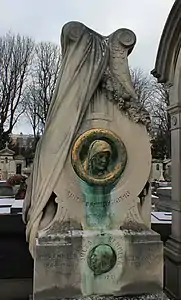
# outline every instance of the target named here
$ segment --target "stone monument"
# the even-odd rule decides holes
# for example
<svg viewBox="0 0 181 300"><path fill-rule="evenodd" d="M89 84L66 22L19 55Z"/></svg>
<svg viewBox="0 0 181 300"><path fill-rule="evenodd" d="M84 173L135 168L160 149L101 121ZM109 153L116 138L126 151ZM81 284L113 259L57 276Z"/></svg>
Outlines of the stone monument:
<svg viewBox="0 0 181 300"><path fill-rule="evenodd" d="M151 73L159 80L157 81L165 85L169 94L169 104L168 111L170 116L171 144L171 174L172 186L171 199L170 203L172 212L172 223L171 234L165 245L165 290L175 299L181 299L181 237L181 184L180 186L181 178L181 95L180 91L181 83L181 33L180 29L181 19L181 0L175 0L164 27L159 45L154 69Z"/></svg>
<svg viewBox="0 0 181 300"><path fill-rule="evenodd" d="M8 176L10 176L12 172L15 168L14 167L14 156L15 152L8 148L8 142L5 143L5 148L1 150L0 151L0 170L1 180L7 180L8 178Z"/></svg>
<svg viewBox="0 0 181 300"><path fill-rule="evenodd" d="M163 256L163 247L159 235L151 230L151 198L149 181L151 168L151 152L148 132L151 120L137 98L131 80L127 58L136 43L136 35L128 29L120 29L106 37L102 36L78 22L70 22L63 27L61 39L62 47L62 65L53 99L50 106L44 133L38 144L33 169L28 184L28 188L23 210L23 218L27 226L26 233L30 251L34 259L34 300L40 299L81 298L92 297L97 299L102 296L108 297L146 294L147 299L154 299L150 294L156 295L162 288Z"/></svg>

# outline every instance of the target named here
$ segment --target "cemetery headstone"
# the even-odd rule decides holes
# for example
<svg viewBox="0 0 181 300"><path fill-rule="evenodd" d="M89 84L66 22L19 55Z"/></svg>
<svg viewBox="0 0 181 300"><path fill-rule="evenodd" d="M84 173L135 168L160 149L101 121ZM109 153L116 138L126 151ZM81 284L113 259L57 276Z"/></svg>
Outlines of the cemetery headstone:
<svg viewBox="0 0 181 300"><path fill-rule="evenodd" d="M63 27L62 34L62 65L55 92L49 110L45 131L37 147L33 169L29 178L28 188L23 210L23 218L27 225L27 238L34 261L34 300L41 299L46 300L50 299L90 297L98 299L102 297L136 295L146 294L149 299L154 299L162 289L163 255L163 246L159 235L151 230L151 197L149 180L151 167L151 158L150 143L148 133L150 122L148 114L141 105L136 95L132 84L128 66L128 56L131 52L136 42L136 35L128 29L119 29L108 37L104 37L78 22L70 22Z"/></svg>

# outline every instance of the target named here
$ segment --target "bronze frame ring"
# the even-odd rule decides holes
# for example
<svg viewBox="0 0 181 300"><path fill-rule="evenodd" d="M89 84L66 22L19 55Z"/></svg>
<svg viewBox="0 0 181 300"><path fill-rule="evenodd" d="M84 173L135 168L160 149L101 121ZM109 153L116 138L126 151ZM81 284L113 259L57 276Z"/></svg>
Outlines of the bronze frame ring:
<svg viewBox="0 0 181 300"><path fill-rule="evenodd" d="M72 166L75 172L82 180L86 182L90 185L104 185L113 184L120 178L122 174L125 169L127 162L127 154L126 147L118 136L114 133L112 131L100 128L95 128L86 131L79 135L73 144L71 154L71 160ZM113 167L113 170L105 176L101 177L94 177L86 173L82 166L82 162L80 158L83 147L87 146L87 149L93 141L99 139L100 139L108 142L113 150L117 152L117 157L116 162Z"/></svg>

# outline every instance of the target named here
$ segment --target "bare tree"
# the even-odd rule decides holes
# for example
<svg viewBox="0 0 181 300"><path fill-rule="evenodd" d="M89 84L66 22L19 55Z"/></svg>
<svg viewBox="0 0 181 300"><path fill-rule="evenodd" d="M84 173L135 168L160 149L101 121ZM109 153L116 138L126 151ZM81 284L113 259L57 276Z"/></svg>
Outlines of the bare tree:
<svg viewBox="0 0 181 300"><path fill-rule="evenodd" d="M169 94L168 90L164 84L158 84L155 78L152 85L154 91L152 97L152 102L151 100L152 106L151 112L152 114L152 124L153 132L152 149L153 155L158 158L164 158L164 156L171 157L171 134L170 129L171 125L170 116L167 110L167 109L169 105Z"/></svg>
<svg viewBox="0 0 181 300"><path fill-rule="evenodd" d="M132 69L131 73L133 85L140 101L146 110L149 112L152 124L152 129L151 133L152 137L152 142L153 156L160 158L162 158L166 155L170 157L170 118L167 111L167 108L169 104L169 95L167 90L164 84L159 84L151 75L147 74L140 69Z"/></svg>
<svg viewBox="0 0 181 300"><path fill-rule="evenodd" d="M12 131L14 126L17 122L24 111L22 104L25 89L30 65L31 61L34 44L31 38L18 35L14 35L9 33L2 37L0 37L0 134L1 140L3 135L8 136Z"/></svg>
<svg viewBox="0 0 181 300"><path fill-rule="evenodd" d="M142 106L150 112L151 106L150 100L152 96L153 91L152 88L152 80L151 76L143 71L142 69L138 68L134 69L131 69L130 71L133 84L135 90L140 102L141 102Z"/></svg>
<svg viewBox="0 0 181 300"><path fill-rule="evenodd" d="M167 111L167 107L169 106L169 94L167 89L164 84L160 84L154 79L152 82L152 91L153 91L151 99L151 107L154 129L158 131L159 130L166 132L170 130L170 120L169 115Z"/></svg>
<svg viewBox="0 0 181 300"><path fill-rule="evenodd" d="M33 130L35 136L43 131L45 124L47 114L51 99L54 91L60 65L61 60L59 47L56 45L49 42L40 42L35 48L34 58L30 82L27 91L25 105L27 114L32 126Z"/></svg>
<svg viewBox="0 0 181 300"><path fill-rule="evenodd" d="M25 100L24 105L26 113L26 114L29 120L33 131L34 137L38 136L38 134L42 131L42 127L41 120L39 116L41 115L39 101L39 96L37 90L37 85L36 85L34 80L32 76L31 79L32 80L27 87ZM38 103L37 101L38 98Z"/></svg>

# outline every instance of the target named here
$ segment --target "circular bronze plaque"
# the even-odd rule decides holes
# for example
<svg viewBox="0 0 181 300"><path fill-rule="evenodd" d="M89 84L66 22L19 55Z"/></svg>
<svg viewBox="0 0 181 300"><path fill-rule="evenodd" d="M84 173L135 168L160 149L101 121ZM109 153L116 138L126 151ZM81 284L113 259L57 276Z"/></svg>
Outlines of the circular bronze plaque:
<svg viewBox="0 0 181 300"><path fill-rule="evenodd" d="M125 168L127 161L127 152L125 147L123 143L117 135L111 131L99 128L91 129L85 132L78 137L74 143L72 148L71 157L72 165L74 170L79 177L90 185L102 185L113 184L119 179Z"/></svg>
<svg viewBox="0 0 181 300"><path fill-rule="evenodd" d="M109 245L105 244L101 244L96 246L92 249L90 251L87 258L87 262L89 267L94 273L96 275L100 275L108 272L115 266L117 258L114 249Z"/></svg>

